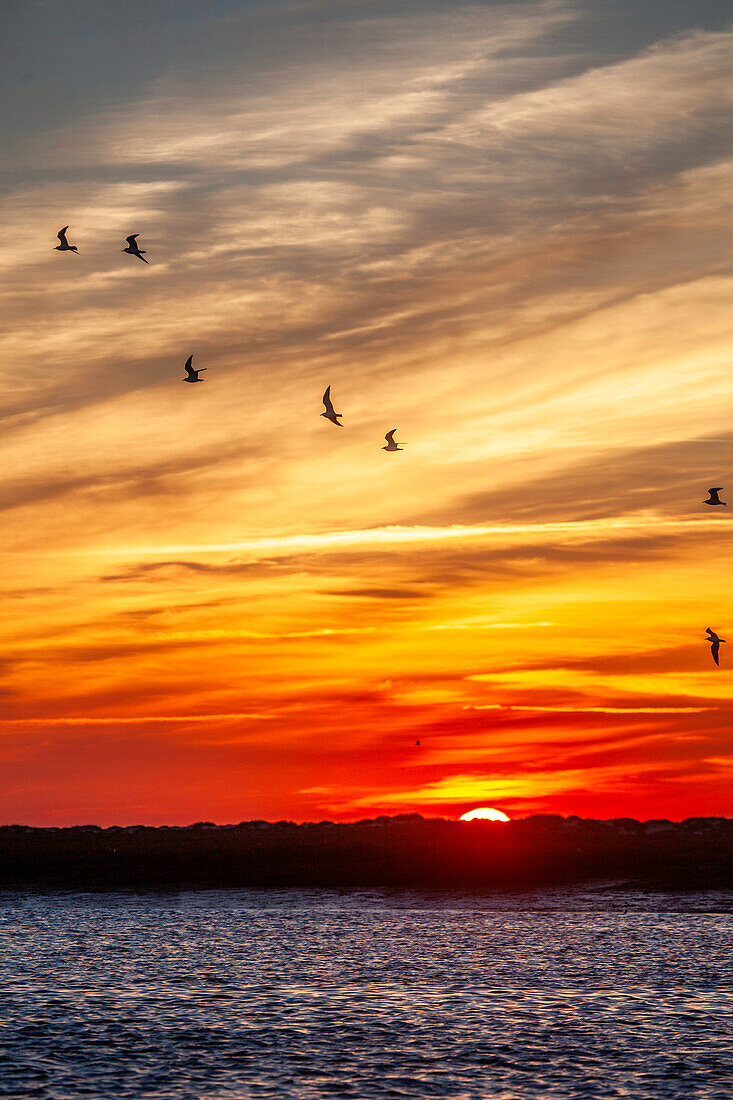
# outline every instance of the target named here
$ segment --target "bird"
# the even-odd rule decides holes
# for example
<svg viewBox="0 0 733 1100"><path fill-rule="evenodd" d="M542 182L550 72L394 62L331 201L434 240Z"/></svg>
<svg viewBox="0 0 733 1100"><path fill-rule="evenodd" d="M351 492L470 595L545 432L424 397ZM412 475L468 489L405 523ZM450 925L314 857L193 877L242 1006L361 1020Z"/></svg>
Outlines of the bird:
<svg viewBox="0 0 733 1100"><path fill-rule="evenodd" d="M400 451L404 449L395 442L393 437L397 429L396 428L387 432L384 438L387 442L387 446L382 447L383 450L388 451Z"/></svg>
<svg viewBox="0 0 733 1100"><path fill-rule="evenodd" d="M69 244L66 235L66 230L70 227L67 225L60 230L57 235L60 242L60 245L55 246L55 250L62 251L71 251L78 254L78 247Z"/></svg>
<svg viewBox="0 0 733 1100"><path fill-rule="evenodd" d="M719 492L723 491L723 487L713 487L708 490L709 494L709 498L702 503L711 506L719 506L717 505L727 506L726 502L723 502L719 497Z"/></svg>
<svg viewBox="0 0 733 1100"><path fill-rule="evenodd" d="M415 744L417 745L415 746L420 746L420 740L416 740Z"/></svg>
<svg viewBox="0 0 733 1100"><path fill-rule="evenodd" d="M325 412L319 414L337 426L343 426L340 422L338 418L344 415L335 412L330 396L330 384L323 395L323 401Z"/></svg>
<svg viewBox="0 0 733 1100"><path fill-rule="evenodd" d="M719 666L719 647L721 643L725 643L726 640L721 638L713 631L709 627L705 629L711 644L711 653L716 666Z"/></svg>
<svg viewBox="0 0 733 1100"><path fill-rule="evenodd" d="M140 234L133 234L125 238L126 239L128 247L122 250L123 252L137 257L147 264L150 263L143 257L147 254L145 250L140 250L137 244L137 238Z"/></svg>
<svg viewBox="0 0 733 1100"><path fill-rule="evenodd" d="M185 368L187 377L182 380L184 382L193 384L204 381L199 378L199 374L208 369L209 368L204 368L194 369L192 366L192 360L193 356L189 356L185 364Z"/></svg>

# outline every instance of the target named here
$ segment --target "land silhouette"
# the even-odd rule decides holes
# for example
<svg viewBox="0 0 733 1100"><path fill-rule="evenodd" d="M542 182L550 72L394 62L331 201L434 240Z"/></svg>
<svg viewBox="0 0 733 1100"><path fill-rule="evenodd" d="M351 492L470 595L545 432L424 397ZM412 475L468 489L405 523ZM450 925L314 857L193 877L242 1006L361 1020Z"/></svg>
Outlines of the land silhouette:
<svg viewBox="0 0 733 1100"><path fill-rule="evenodd" d="M249 821L220 826L204 821L187 827L161 826L38 828L20 825L0 826L0 886L46 886L77 889L146 888L292 887L457 889L482 892L612 880L636 889L721 889L733 887L733 818L691 818L684 821L617 819L604 821L544 814L506 823L425 819L418 815L400 815L344 824Z"/></svg>

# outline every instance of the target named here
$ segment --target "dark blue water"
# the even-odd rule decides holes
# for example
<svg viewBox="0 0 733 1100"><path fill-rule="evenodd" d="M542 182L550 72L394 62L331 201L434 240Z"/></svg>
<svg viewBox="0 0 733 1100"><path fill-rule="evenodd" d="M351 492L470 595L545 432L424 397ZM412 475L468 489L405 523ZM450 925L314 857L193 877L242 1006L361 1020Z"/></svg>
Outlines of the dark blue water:
<svg viewBox="0 0 733 1100"><path fill-rule="evenodd" d="M354 1097L553 1098L728 1099L733 1095L733 894L642 895L601 888L484 898L327 891L231 891L157 895L0 892L0 1096L70 1099L78 1097L219 1100L250 1097Z"/></svg>

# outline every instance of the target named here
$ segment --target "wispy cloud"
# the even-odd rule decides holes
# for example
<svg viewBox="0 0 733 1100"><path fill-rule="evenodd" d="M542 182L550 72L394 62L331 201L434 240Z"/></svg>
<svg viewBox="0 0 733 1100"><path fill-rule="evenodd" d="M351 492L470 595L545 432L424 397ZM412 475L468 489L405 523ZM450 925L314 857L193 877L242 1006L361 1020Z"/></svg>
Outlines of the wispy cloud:
<svg viewBox="0 0 733 1100"><path fill-rule="evenodd" d="M268 720L271 715L253 712L240 712L220 714L208 712L204 714L116 716L112 717L88 716L68 716L52 718L40 716L29 716L21 718L0 718L0 725L11 726L87 726L107 726L130 725L141 726L159 724L205 723L238 720Z"/></svg>
<svg viewBox="0 0 733 1100"><path fill-rule="evenodd" d="M711 530L720 525L719 521L703 519L663 519L651 514L600 520L580 520L555 523L478 525L455 524L443 527L414 526L408 527L399 525L368 529L256 538L227 543L177 545L173 546L117 548L100 552L124 556L142 557L159 555L245 552L254 556L260 553L270 556L356 547L372 544L392 544L496 538L506 543L540 541L544 538L559 536L582 539L607 538L617 532L670 530L675 532Z"/></svg>
<svg viewBox="0 0 733 1100"><path fill-rule="evenodd" d="M702 713L720 708L704 707L685 707L643 706L639 707L627 706L557 706L522 704L486 704L482 705L470 704L465 709L481 711L486 710L498 710L523 711L546 713L555 713L582 714L586 713L609 714L679 714Z"/></svg>
<svg viewBox="0 0 733 1100"><path fill-rule="evenodd" d="M356 789L341 791L327 789L318 791L321 803L339 793L347 796L346 801L330 803L336 810L378 806L393 810L416 805L452 808L457 804L466 802L492 805L519 798L527 800L540 792L543 797L583 785L583 772L579 769L548 772L538 771L529 775L525 773L518 776L498 776L487 774L455 774L425 785L401 790L386 789L357 793ZM621 769L609 769L604 776L604 782L622 783Z"/></svg>

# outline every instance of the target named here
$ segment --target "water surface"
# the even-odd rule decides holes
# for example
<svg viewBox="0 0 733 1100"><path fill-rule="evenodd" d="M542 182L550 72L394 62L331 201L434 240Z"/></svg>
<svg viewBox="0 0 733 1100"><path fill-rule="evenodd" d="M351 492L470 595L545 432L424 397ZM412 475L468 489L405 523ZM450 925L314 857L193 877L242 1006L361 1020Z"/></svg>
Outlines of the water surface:
<svg viewBox="0 0 733 1100"><path fill-rule="evenodd" d="M0 1096L68 1100L82 1096L168 1100L261 1097L319 1097L583 1098L728 1100L733 1093L732 989L733 893L641 894L601 887L475 898L461 895L301 890L237 890L163 894L0 892Z"/></svg>

